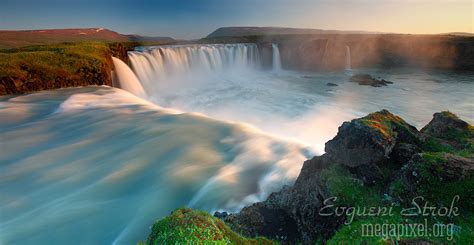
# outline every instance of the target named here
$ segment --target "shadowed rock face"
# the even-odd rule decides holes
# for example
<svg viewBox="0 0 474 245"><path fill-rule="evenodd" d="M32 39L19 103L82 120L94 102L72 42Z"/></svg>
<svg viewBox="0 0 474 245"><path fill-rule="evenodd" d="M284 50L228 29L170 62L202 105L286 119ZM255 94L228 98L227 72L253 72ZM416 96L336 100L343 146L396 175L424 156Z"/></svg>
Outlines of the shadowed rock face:
<svg viewBox="0 0 474 245"><path fill-rule="evenodd" d="M474 134L470 125L448 112L436 113L432 121L421 132L398 117L385 110L342 124L336 137L326 143L326 153L305 162L294 186L285 188L270 195L266 201L246 207L239 213L228 216L225 220L232 228L249 236L262 235L292 244L298 241L307 244L330 239L343 225L346 217L322 216L319 212L328 198L341 194L343 205L355 205L351 186L362 186L362 192L354 200L364 202L390 193L392 199L402 203L408 203L414 196L423 195L433 203L445 203L455 193L461 195L460 206L466 210L473 210L469 206L469 201L474 193L474 150L472 146ZM434 151L433 140L439 140L454 129L458 130L457 138L449 138L463 147L444 152L439 150ZM295 224L296 230L272 224L276 220L282 220L282 224ZM350 180L346 185L334 185L330 183L334 178ZM372 191L371 186L381 191L374 196L362 193ZM446 188L442 187L443 183L449 186ZM408 244L414 241L403 241Z"/></svg>

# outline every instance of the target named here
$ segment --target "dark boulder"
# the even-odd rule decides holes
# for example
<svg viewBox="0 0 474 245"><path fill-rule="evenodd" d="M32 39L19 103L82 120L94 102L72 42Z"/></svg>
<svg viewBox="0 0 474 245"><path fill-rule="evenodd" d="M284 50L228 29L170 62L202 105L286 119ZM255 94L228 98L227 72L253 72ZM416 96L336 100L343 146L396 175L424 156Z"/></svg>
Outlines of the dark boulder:
<svg viewBox="0 0 474 245"><path fill-rule="evenodd" d="M393 82L382 79L377 79L368 74L356 74L351 77L350 80L352 82L358 83L359 85L363 85L377 87L386 86L389 84L393 84Z"/></svg>
<svg viewBox="0 0 474 245"><path fill-rule="evenodd" d="M381 112L372 113L365 117L353 120L350 122L345 122L339 128L337 135L331 140L326 143L325 148L326 153L328 154L332 161L340 163L350 167L356 167L362 165L374 165L388 159L392 151L397 143L416 143L420 141L419 133L416 128L410 125L399 117L392 114L386 110L379 111Z"/></svg>
<svg viewBox="0 0 474 245"><path fill-rule="evenodd" d="M459 134L472 132L474 129L466 122L460 119L454 114L448 111L443 112L435 113L432 120L429 123L429 124L422 128L421 132L429 135L434 137L443 138L454 136L454 134Z"/></svg>
<svg viewBox="0 0 474 245"><path fill-rule="evenodd" d="M272 208L263 203L256 203L248 207L244 207L238 215L231 215L225 218L225 222L231 226L235 230L247 236L253 237L258 236L263 236L270 239L275 239L287 243L294 243L297 241L302 240L298 231L296 222L286 210L281 208Z"/></svg>
<svg viewBox="0 0 474 245"><path fill-rule="evenodd" d="M400 143L396 145L395 145L390 156L391 160L398 163L405 164L409 162L415 154L422 152L421 148L415 144Z"/></svg>

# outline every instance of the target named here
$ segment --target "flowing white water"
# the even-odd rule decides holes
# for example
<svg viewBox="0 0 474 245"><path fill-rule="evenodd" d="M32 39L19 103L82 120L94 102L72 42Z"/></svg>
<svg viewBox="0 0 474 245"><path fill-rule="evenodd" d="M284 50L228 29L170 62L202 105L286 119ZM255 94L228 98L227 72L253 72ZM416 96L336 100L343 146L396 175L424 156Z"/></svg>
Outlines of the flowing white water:
<svg viewBox="0 0 474 245"><path fill-rule="evenodd" d="M170 213L173 209L184 206L211 211L216 209L237 210L253 201L261 200L285 184L291 184L297 176L304 160L311 155L301 145L285 142L263 134L245 125L231 124L196 115L179 113L161 108L122 90L105 87L89 87L40 92L29 95L0 99L0 143L0 244L135 244L140 240L145 240L154 221Z"/></svg>
<svg viewBox="0 0 474 245"><path fill-rule="evenodd" d="M280 53L279 49L278 44L272 44L272 56L273 70L274 72L278 72L282 69Z"/></svg>
<svg viewBox="0 0 474 245"><path fill-rule="evenodd" d="M139 52L130 52L129 54L132 66L145 89L146 93L152 96L164 89L171 89L171 87L177 87L172 83L187 80L191 80L196 77L202 78L208 76L231 69L234 71L239 71L257 68L260 66L258 47L254 44L214 44L212 45L186 45L170 46L150 47L144 48Z"/></svg>
<svg viewBox="0 0 474 245"><path fill-rule="evenodd" d="M311 147L319 154L324 153L324 143L335 135L338 127L342 122L385 108L400 115L419 127L427 123L435 111L452 110L468 120L472 119L472 103L471 94L473 90L472 74L453 74L435 71L427 72L403 69L383 70L366 69L352 72L368 73L395 82L395 84L380 88L367 87L348 82L351 72L344 71L331 73L313 73L303 74L298 72L282 71L277 73L262 70L252 64L258 61L258 56L251 59L240 59L232 65L226 65L208 69L198 69L200 63L208 63L210 55L199 56L200 62L190 62L189 50L204 50L208 53L217 53L220 61L224 57L230 57L238 51L246 48L248 55L253 48L256 54L257 46L250 44L229 44L221 45L148 47L129 54L135 72L141 80L150 100L162 106L187 111L203 113L211 117L225 120L249 123L266 132L285 138L299 141ZM327 82L336 83L337 87L326 87ZM163 58L163 53L167 53L170 58ZM178 63L185 68L175 67ZM173 71L181 68L179 74Z"/></svg>
<svg viewBox="0 0 474 245"><path fill-rule="evenodd" d="M112 58L115 67L116 77L118 78L118 82L120 86L120 87L126 90L139 97L144 98L146 94L140 82L136 76L130 68L124 62L117 58L113 57Z"/></svg>
<svg viewBox="0 0 474 245"><path fill-rule="evenodd" d="M351 54L350 47L346 45L345 47L346 49L345 48L346 52L346 64L345 69L347 70L351 70Z"/></svg>

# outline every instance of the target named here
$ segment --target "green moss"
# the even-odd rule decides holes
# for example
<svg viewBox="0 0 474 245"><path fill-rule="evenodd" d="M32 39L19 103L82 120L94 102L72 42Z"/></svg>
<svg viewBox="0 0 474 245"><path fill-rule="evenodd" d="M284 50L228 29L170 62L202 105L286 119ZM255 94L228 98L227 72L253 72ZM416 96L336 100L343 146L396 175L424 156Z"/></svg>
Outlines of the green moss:
<svg viewBox="0 0 474 245"><path fill-rule="evenodd" d="M152 231L147 240L147 244L274 244L273 242L265 238L260 238L252 239L241 236L234 232L222 221L203 211L196 211L186 208L182 208L174 211L168 216L154 224L152 228Z"/></svg>
<svg viewBox="0 0 474 245"><path fill-rule="evenodd" d="M427 152L443 152L461 156L464 157L470 157L474 156L474 128L469 124L465 130L460 129L452 128L447 131L442 137L443 138L430 137L426 139L422 146L423 150Z"/></svg>
<svg viewBox="0 0 474 245"><path fill-rule="evenodd" d="M348 244L398 244L394 241L418 241L422 240L431 242L437 244L470 244L474 239L474 215L471 213L466 213L461 217L457 217L453 220L441 220L428 217L426 221L427 225L426 227L432 232L433 225L438 224L454 224L451 236L447 234L438 237L432 236L418 236L412 237L411 235L399 236L401 237L387 235L389 237L377 236L367 236L367 233L363 236L364 225L370 224L373 225L377 224L381 225L386 224L392 224L396 225L401 224L425 224L425 218L409 218L400 215L399 210L395 211L393 216L377 217L372 217L354 222L350 225L343 226L326 244Z"/></svg>
<svg viewBox="0 0 474 245"><path fill-rule="evenodd" d="M334 164L324 170L321 174L323 180L326 184L332 196L338 198L338 203L341 204L356 206L361 206L376 205L380 204L383 195L379 187L375 186L367 186L362 183L362 181L353 178L349 171L340 165Z"/></svg>
<svg viewBox="0 0 474 245"><path fill-rule="evenodd" d="M452 152L454 151L453 147L448 144L444 143L439 139L437 138L431 137L427 139L423 145L423 150L430 152Z"/></svg>
<svg viewBox="0 0 474 245"><path fill-rule="evenodd" d="M350 241L350 244L359 244L363 243L374 244L387 244L387 242L394 238L387 237L370 236L364 235L362 233L364 225L369 224L396 224L401 223L405 221L401 215L399 209L395 209L392 216L384 216L366 217L363 219L359 219L349 225L343 225L331 239L326 244L346 244Z"/></svg>
<svg viewBox="0 0 474 245"><path fill-rule="evenodd" d="M418 194L424 197L431 202L437 204L448 205L451 201L454 195L460 195L459 206L465 211L469 211L472 205L471 200L472 196L474 196L474 178L473 174L468 174L462 179L451 181L446 181L438 177L445 171L443 165L447 162L446 157L446 153L438 152L423 153L423 161L419 162L415 165L415 171L420 173L421 177L417 184L417 190Z"/></svg>
<svg viewBox="0 0 474 245"><path fill-rule="evenodd" d="M413 127L407 123L401 118L397 116L392 114L388 110L383 110L378 112L372 113L364 117L356 120L361 124L364 125L377 132L386 140L390 140L395 137L400 136L402 137L405 143L418 143L419 141L416 128Z"/></svg>

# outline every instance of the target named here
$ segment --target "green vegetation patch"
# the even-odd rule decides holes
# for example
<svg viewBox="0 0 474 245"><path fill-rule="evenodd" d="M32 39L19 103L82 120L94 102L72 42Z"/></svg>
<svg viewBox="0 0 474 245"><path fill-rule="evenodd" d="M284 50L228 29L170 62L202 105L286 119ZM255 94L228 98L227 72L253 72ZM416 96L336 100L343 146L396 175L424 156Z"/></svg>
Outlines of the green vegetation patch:
<svg viewBox="0 0 474 245"><path fill-rule="evenodd" d="M362 118L358 119L361 124L373 129L382 135L385 139L389 139L398 136L400 133L405 138L406 142L417 142L416 129L407 123L400 117L393 114L386 110L383 110L378 112L372 113Z"/></svg>
<svg viewBox="0 0 474 245"><path fill-rule="evenodd" d="M212 216L208 213L204 211L195 211L188 208L182 208L174 211L170 215L155 223L152 228L152 231L147 240L146 244L263 244L274 244L273 242L265 238L261 238L252 239L241 236L233 231L222 221Z"/></svg>
<svg viewBox="0 0 474 245"><path fill-rule="evenodd" d="M65 87L95 85L111 85L111 71L113 66L111 60L112 53L109 44L103 43L66 43L64 44L32 46L14 49L0 50L0 94L10 94L21 93L39 90Z"/></svg>
<svg viewBox="0 0 474 245"><path fill-rule="evenodd" d="M321 175L324 183L326 183L328 189L332 196L338 198L337 203L342 205L363 206L369 206L380 205L383 195L379 186L368 186L363 184L363 182L353 177L351 173L344 167L338 164L333 164L322 171Z"/></svg>

